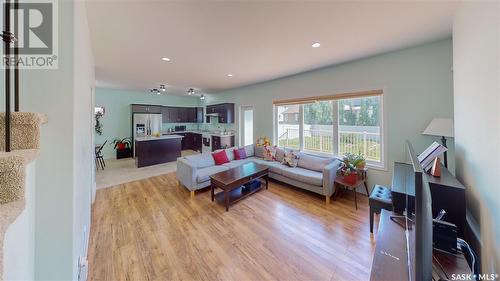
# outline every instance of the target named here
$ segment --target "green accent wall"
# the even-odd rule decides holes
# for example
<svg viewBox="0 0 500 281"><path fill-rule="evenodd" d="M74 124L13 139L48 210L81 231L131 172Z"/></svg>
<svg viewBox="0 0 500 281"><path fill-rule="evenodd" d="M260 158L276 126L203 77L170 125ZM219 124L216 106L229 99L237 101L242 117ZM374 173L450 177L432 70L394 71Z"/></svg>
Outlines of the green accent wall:
<svg viewBox="0 0 500 281"><path fill-rule="evenodd" d="M273 137L273 100L295 98L379 89L384 90L383 101L386 161L387 170L369 170L369 184L391 184L391 173L394 161L407 161L404 146L405 140L410 140L417 151L422 151L434 141L439 141L438 137L425 136L421 134L433 117L453 118L453 114L452 43L451 38L431 43L388 53L292 76L209 95L204 102L208 104L223 102L236 102L236 129L239 129L239 106L254 106L255 137L266 136ZM448 154L450 170L454 173L454 143L451 139L448 144L451 150Z"/></svg>
<svg viewBox="0 0 500 281"><path fill-rule="evenodd" d="M108 139L108 144L116 138L131 137L131 119L130 104L147 104L171 106L200 106L200 101L199 97L180 96L172 95L152 95L146 92L125 90L121 90L105 88L96 88L95 95L95 106L105 106L105 114L100 120L103 126L103 135L95 134L95 144L101 144ZM105 158L111 158L116 157L116 153L111 145L106 145L103 150ZM185 124L188 126L198 126L191 124ZM175 124L169 124L170 127ZM166 123L163 127L166 128Z"/></svg>

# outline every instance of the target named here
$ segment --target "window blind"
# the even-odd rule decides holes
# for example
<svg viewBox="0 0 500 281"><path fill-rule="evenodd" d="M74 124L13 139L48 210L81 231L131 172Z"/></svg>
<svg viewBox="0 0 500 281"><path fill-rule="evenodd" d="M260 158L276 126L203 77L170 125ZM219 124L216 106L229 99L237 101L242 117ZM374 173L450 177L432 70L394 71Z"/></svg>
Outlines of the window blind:
<svg viewBox="0 0 500 281"><path fill-rule="evenodd" d="M315 96L309 97L291 99L277 100L273 101L273 105L286 105L301 104L314 103L318 101L334 100L345 99L359 98L364 97L376 96L380 96L383 94L383 90L370 90L368 91L353 92L347 93L342 93L330 95Z"/></svg>

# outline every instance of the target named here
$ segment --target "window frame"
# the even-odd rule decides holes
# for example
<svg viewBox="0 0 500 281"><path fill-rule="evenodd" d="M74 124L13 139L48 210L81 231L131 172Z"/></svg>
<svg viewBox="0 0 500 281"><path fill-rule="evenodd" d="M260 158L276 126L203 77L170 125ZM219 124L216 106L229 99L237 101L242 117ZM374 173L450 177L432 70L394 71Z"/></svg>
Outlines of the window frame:
<svg viewBox="0 0 500 281"><path fill-rule="evenodd" d="M283 103L273 102L273 142L279 147L278 135L277 137L279 122L277 107L295 104L299 104L299 150L303 153L320 156L339 157L338 153L340 141L340 136L338 133L339 124L338 115L338 110L332 110L332 114L337 114L337 116L333 116L334 120L332 127L337 126L337 129L333 129L334 135L336 131L337 145L333 142L334 151L332 154L319 152L304 151L304 138L303 134L304 122L304 104L310 103L311 99L306 98L302 99L297 99L297 101L288 103L284 102ZM375 96L379 97L380 101L379 105L380 107L379 117L380 137L380 162L367 159L366 163L368 167L378 170L387 171L387 153L386 145L387 135L385 123L386 118L384 94L382 90L376 90L380 94L372 95L353 94L351 97L347 94L340 94L339 97L331 96L324 96L316 101L335 100L334 107L340 100L361 98ZM366 91L369 92L376 92L374 91Z"/></svg>

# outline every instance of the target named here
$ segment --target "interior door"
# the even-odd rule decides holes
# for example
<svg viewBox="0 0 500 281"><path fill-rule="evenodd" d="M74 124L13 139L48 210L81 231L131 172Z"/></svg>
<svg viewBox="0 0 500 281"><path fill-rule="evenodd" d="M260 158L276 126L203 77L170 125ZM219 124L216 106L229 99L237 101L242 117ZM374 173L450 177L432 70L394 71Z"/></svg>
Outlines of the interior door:
<svg viewBox="0 0 500 281"><path fill-rule="evenodd" d="M253 106L242 106L240 110L240 114L241 114L240 118L241 122L240 131L240 144L245 145L249 145L254 143L254 110Z"/></svg>

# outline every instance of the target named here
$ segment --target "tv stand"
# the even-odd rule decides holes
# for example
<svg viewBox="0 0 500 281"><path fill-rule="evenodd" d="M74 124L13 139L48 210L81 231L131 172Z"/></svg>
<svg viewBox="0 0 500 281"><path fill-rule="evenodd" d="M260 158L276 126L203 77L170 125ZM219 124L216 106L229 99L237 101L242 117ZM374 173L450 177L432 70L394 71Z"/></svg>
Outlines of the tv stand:
<svg viewBox="0 0 500 281"><path fill-rule="evenodd" d="M410 280L410 273L407 256L405 229L389 218L394 214L386 210L382 210L380 216L376 241L376 247L372 264L370 281L395 281ZM472 274L470 269L464 256L460 251L458 255L453 255L434 250L433 253L433 267L437 269L436 275L445 276L450 280L452 274ZM412 266L410 269L415 270Z"/></svg>

